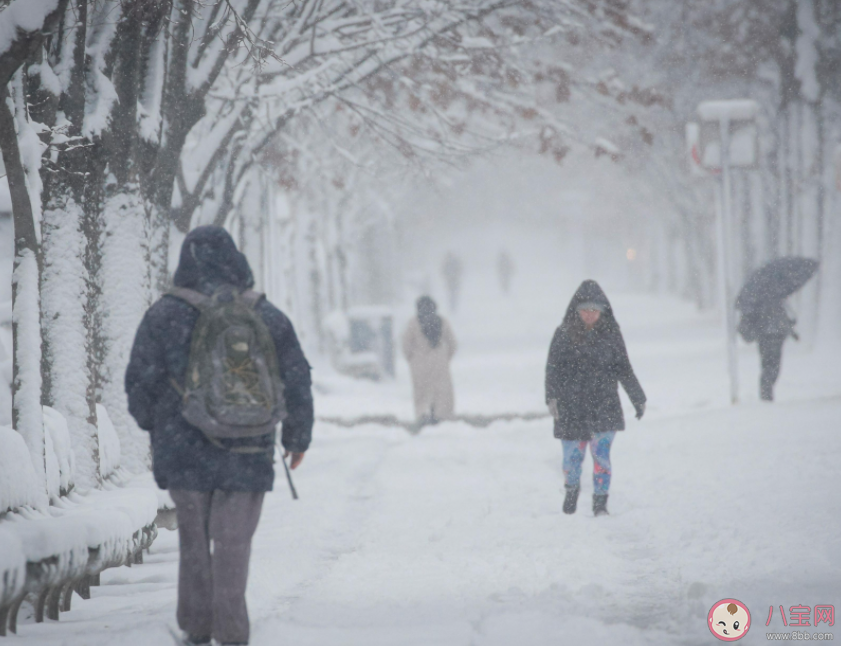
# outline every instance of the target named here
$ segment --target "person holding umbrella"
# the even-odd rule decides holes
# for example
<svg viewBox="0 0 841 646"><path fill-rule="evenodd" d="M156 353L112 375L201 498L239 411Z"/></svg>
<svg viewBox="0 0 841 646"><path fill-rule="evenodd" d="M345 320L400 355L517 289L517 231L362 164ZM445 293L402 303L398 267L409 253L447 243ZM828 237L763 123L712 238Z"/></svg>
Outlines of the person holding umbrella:
<svg viewBox="0 0 841 646"><path fill-rule="evenodd" d="M794 330L796 320L788 316L785 305L785 299L804 285L817 270L818 262L812 259L796 257L786 257L773 260L752 274L737 298L736 306L742 313L738 331L747 342L757 341L761 361L760 384L760 399L764 401L774 401L774 386L780 373L782 350L785 340L790 336L798 340L798 336Z"/></svg>
<svg viewBox="0 0 841 646"><path fill-rule="evenodd" d="M747 316L743 315L742 321L744 325L740 326L740 330L750 328L754 330L753 334L758 344L761 365L760 378L760 399L764 401L773 401L773 390L780 371L783 344L789 336L799 339L794 329L796 320L788 316L783 300L761 302Z"/></svg>

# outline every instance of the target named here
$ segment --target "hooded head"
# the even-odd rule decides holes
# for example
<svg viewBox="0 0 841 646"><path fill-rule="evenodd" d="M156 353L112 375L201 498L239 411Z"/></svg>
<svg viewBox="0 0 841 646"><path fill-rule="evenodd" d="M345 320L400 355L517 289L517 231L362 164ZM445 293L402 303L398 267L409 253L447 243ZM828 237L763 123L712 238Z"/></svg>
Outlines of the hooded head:
<svg viewBox="0 0 841 646"><path fill-rule="evenodd" d="M210 294L223 285L230 285L242 289L251 288L254 283L253 276L245 256L236 249L236 245L228 232L224 228L216 226L201 226L191 231L184 240L180 255L179 264L174 276L174 284L178 287L182 287Z"/></svg>
<svg viewBox="0 0 841 646"><path fill-rule="evenodd" d="M600 330L618 329L619 327L614 317L610 303L602 289L596 281L587 279L583 282L573 296L568 306L563 322L565 327L577 335L583 334L585 327L578 313L578 309L595 309L601 312L600 318L593 329Z"/></svg>
<svg viewBox="0 0 841 646"><path fill-rule="evenodd" d="M423 296L418 299L416 303L418 319L423 333L430 343L433 348L437 347L441 338L443 325L441 318L437 313L437 305L431 297L427 296Z"/></svg>

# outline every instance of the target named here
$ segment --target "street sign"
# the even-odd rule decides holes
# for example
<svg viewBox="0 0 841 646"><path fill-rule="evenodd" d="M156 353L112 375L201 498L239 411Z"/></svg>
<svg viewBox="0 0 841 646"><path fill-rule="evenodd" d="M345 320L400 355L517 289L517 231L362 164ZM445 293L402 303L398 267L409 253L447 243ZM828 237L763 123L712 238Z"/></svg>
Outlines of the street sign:
<svg viewBox="0 0 841 646"><path fill-rule="evenodd" d="M758 112L757 102L750 100L736 100L732 101L710 101L699 104L697 112L701 122L699 135L698 148L701 166L710 169L721 169L721 124L726 122L729 141L728 159L730 167L755 168L759 160L757 129L755 119Z"/></svg>
<svg viewBox="0 0 841 646"><path fill-rule="evenodd" d="M690 173L693 177L707 177L711 174L702 166L700 147L700 125L696 122L687 122L685 129L687 161Z"/></svg>

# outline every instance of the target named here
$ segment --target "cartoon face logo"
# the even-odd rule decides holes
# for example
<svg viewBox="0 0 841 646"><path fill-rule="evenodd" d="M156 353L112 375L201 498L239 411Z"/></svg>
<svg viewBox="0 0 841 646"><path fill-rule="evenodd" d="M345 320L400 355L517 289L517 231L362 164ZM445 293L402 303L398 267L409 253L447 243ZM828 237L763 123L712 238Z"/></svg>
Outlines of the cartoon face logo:
<svg viewBox="0 0 841 646"><path fill-rule="evenodd" d="M748 608L740 601L733 599L723 599L714 604L708 614L708 625L711 632L721 641L736 641L742 638L749 630L751 618Z"/></svg>

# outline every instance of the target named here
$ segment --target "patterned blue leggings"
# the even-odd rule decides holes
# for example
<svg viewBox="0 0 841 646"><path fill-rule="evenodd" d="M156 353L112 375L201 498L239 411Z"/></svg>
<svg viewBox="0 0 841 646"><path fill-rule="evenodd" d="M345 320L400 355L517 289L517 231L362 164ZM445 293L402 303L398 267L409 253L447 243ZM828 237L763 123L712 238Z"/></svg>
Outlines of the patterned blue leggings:
<svg viewBox="0 0 841 646"><path fill-rule="evenodd" d="M594 485L594 494L607 494L610 484L611 477L610 450L616 431L595 433L590 441L562 440L563 450L563 468L566 486L577 486L580 482L582 465L588 442L594 463L593 481Z"/></svg>

